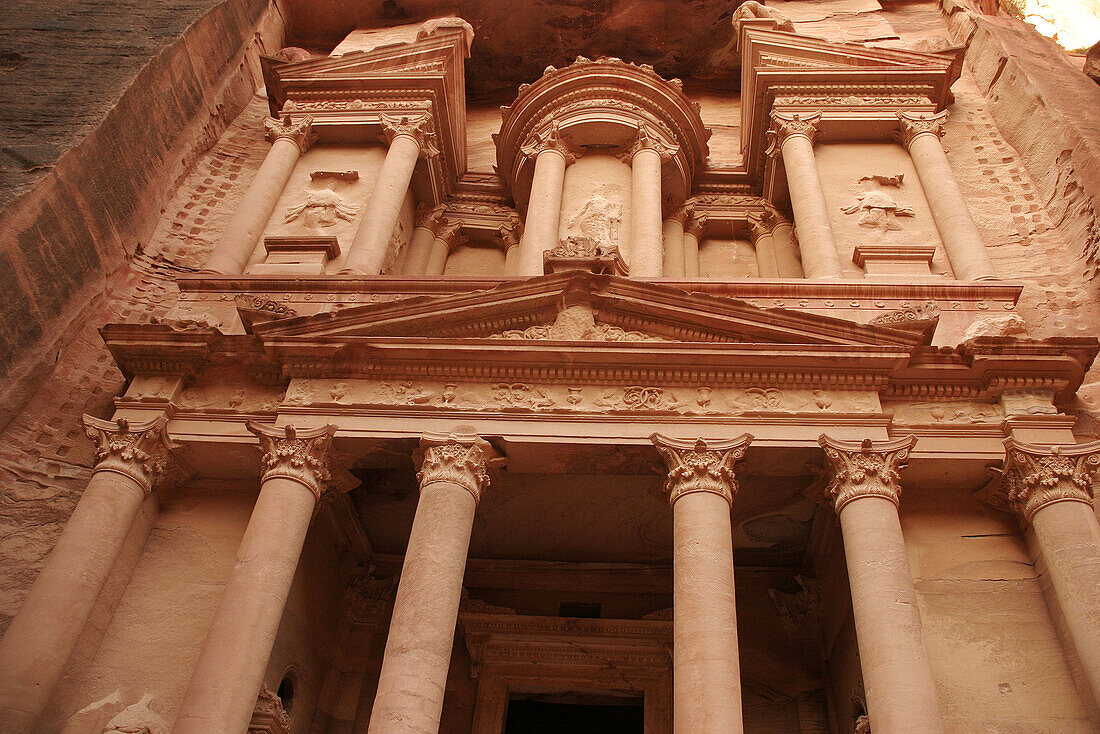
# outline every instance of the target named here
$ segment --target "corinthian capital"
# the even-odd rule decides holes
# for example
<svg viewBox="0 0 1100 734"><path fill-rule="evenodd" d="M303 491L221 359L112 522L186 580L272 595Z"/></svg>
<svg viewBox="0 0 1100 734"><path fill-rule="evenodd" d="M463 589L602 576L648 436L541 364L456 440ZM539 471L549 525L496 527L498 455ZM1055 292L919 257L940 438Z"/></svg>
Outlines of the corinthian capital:
<svg viewBox="0 0 1100 734"><path fill-rule="evenodd" d="M520 152L526 157L531 158L536 157L541 153L548 150L555 151L565 158L567 165L570 165L576 161L577 155L576 151L562 136L557 122L553 122L548 130L542 133L532 133L520 148Z"/></svg>
<svg viewBox="0 0 1100 734"><path fill-rule="evenodd" d="M1076 445L1047 446L1023 443L1010 438L1005 440L1006 460L1000 488L988 496L988 501L995 506L1013 509L1030 522L1035 513L1047 505L1061 501L1078 501L1090 504L1094 494L1091 477L1100 466L1100 441Z"/></svg>
<svg viewBox="0 0 1100 734"><path fill-rule="evenodd" d="M666 143L650 129L648 125L641 123L638 127L636 136L622 157L629 162L638 153L645 150L651 150L657 152L662 162L670 160L679 150L679 146Z"/></svg>
<svg viewBox="0 0 1100 734"><path fill-rule="evenodd" d="M707 225L708 219L708 215L694 213L685 224L685 233L693 236L697 238L701 237Z"/></svg>
<svg viewBox="0 0 1100 734"><path fill-rule="evenodd" d="M430 229L434 233L442 220L446 210L445 206L441 204L431 208L422 202L418 206L415 213L414 223L414 227Z"/></svg>
<svg viewBox="0 0 1100 734"><path fill-rule="evenodd" d="M821 119L821 113L817 112L807 115L783 115L773 111L771 115L772 126L767 135L769 139L773 141L775 147L780 147L789 137L798 136L806 138L811 144L815 143L819 135L817 127Z"/></svg>
<svg viewBox="0 0 1100 734"><path fill-rule="evenodd" d="M651 440L664 460L667 468L665 487L669 494L670 505L681 497L694 492L707 492L718 494L731 504L739 488L734 474L734 466L743 456L752 439L751 435L745 434L735 439L723 441L707 441L701 438L694 441L675 439L653 433Z"/></svg>
<svg viewBox="0 0 1100 734"><path fill-rule="evenodd" d="M124 419L113 421L101 420L85 414L81 417L86 435L94 441L96 461L94 471L113 471L127 476L139 485L147 495L155 486L167 477L171 470L182 468L171 455L181 448L169 438L166 430L167 420L163 415L142 423L131 423Z"/></svg>
<svg viewBox="0 0 1100 734"><path fill-rule="evenodd" d="M949 113L945 110L937 114L931 115L916 115L900 111L896 113L900 122L897 137L899 142L908 147L917 136L924 134L934 135L937 139L944 135L944 124Z"/></svg>
<svg viewBox="0 0 1100 734"><path fill-rule="evenodd" d="M418 144L420 157L429 158L439 155L440 151L436 145L436 136L431 130L431 123L430 116L424 113L412 115L401 115L381 113L382 136L388 145L392 145L394 140L400 136L410 137Z"/></svg>
<svg viewBox="0 0 1100 734"><path fill-rule="evenodd" d="M892 441L876 442L866 439L861 442L833 440L822 434L819 439L831 469L831 479L824 492L832 502L837 513L850 501L866 496L876 496L886 498L898 506L902 489L899 471L904 465L916 440L915 435Z"/></svg>
<svg viewBox="0 0 1100 734"><path fill-rule="evenodd" d="M689 202L673 211L666 217L666 221L677 221L682 227L686 227L688 223L694 214L694 203Z"/></svg>
<svg viewBox="0 0 1100 734"><path fill-rule="evenodd" d="M247 429L258 437L262 453L261 462L261 483L274 478L285 478L299 483L308 489L319 499L326 489L330 479L329 450L336 427L331 425L309 429L296 429L292 426L279 427L248 421Z"/></svg>
<svg viewBox="0 0 1100 734"><path fill-rule="evenodd" d="M291 114L287 114L281 119L266 118L264 122L266 132L265 136L268 141L272 143L279 139L285 138L296 144L303 155L317 139L311 128L313 120L312 116L306 115L298 118L297 122L292 122Z"/></svg>
<svg viewBox="0 0 1100 734"><path fill-rule="evenodd" d="M418 469L417 478L422 492L435 483L447 483L459 486L469 492L477 503L490 482L490 470L503 464L505 459L499 456L488 442L478 436L465 434L426 434L421 438L420 447L413 457Z"/></svg>

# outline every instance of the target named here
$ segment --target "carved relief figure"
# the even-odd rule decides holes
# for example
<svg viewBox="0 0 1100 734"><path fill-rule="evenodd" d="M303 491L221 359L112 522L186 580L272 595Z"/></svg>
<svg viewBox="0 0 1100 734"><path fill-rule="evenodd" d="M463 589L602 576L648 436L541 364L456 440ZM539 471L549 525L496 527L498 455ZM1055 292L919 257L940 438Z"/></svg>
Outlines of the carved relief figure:
<svg viewBox="0 0 1100 734"><path fill-rule="evenodd" d="M865 228L879 229L883 232L900 229L899 225L895 222L895 217L912 217L916 214L912 207L898 203L893 197L883 191L865 191L857 196L856 201L848 206L841 209L845 214L858 214L858 225Z"/></svg>
<svg viewBox="0 0 1100 734"><path fill-rule="evenodd" d="M601 244L610 246L618 244L618 231L623 215L621 202L612 199L597 193L588 200L581 209L572 216L567 222L569 232L576 232Z"/></svg>
<svg viewBox="0 0 1100 734"><path fill-rule="evenodd" d="M359 206L344 203L343 198L336 191L337 179L328 177L314 180L306 190L304 202L288 207L283 220L288 223L301 219L303 225L310 228L329 227L336 224L337 220L352 221L359 212Z"/></svg>

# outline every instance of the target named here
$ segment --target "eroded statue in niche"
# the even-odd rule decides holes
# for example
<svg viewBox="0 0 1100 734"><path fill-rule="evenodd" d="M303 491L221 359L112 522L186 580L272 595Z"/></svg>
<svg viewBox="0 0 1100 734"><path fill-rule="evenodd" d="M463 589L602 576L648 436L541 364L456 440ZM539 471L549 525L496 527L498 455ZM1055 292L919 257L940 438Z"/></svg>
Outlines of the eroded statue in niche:
<svg viewBox="0 0 1100 734"><path fill-rule="evenodd" d="M602 245L608 246L617 245L618 241L619 227L622 220L622 203L601 194L594 194L567 222L567 226L570 232L577 232L581 235L591 239Z"/></svg>
<svg viewBox="0 0 1100 734"><path fill-rule="evenodd" d="M288 223L301 219L301 224L310 228L331 227L339 220L352 221L359 212L359 206L345 203L342 196L336 190L337 180L329 177L319 181L315 180L306 190L304 203L289 206L285 214L284 221Z"/></svg>
<svg viewBox="0 0 1100 734"><path fill-rule="evenodd" d="M884 232L901 229L895 221L897 217L915 217L915 211L912 207L899 203L889 194L880 190L869 190L858 193L855 202L841 209L846 214L858 214L858 226L867 228L878 229Z"/></svg>

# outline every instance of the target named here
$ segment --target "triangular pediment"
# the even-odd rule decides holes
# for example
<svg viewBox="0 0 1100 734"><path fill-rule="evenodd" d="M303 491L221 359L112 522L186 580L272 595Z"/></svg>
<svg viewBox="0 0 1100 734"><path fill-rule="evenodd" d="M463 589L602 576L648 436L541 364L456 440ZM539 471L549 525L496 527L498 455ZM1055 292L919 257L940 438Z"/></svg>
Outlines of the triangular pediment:
<svg viewBox="0 0 1100 734"><path fill-rule="evenodd" d="M922 334L784 309L763 309L741 300L688 292L664 285L614 276L575 271L504 284L487 291L458 295L417 297L391 303L366 305L331 313L280 320L256 325L255 332L266 344L312 341L352 343L375 338L419 340L485 340L489 342L544 341L623 344L651 342L801 345L870 346L909 350L923 343Z"/></svg>

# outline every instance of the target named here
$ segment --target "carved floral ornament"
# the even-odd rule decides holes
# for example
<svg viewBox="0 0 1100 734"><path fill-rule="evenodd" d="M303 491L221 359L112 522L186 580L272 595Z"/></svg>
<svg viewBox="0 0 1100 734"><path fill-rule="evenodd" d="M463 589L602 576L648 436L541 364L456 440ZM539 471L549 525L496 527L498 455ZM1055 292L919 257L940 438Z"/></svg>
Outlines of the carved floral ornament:
<svg viewBox="0 0 1100 734"><path fill-rule="evenodd" d="M823 434L819 439L831 470L831 477L824 494L832 503L838 515L847 503L860 497L873 496L883 497L898 506L902 489L899 470L904 466L916 441L915 435L892 441L874 442L869 439L858 442L833 440Z"/></svg>
<svg viewBox="0 0 1100 734"><path fill-rule="evenodd" d="M261 451L261 483L276 478L283 478L300 483L309 490L319 499L326 489L331 478L329 449L337 427L330 425L319 428L297 429L292 426L278 427L249 421L246 426L259 440Z"/></svg>
<svg viewBox="0 0 1100 734"><path fill-rule="evenodd" d="M418 468L417 479L423 493L431 484L444 483L456 485L468 491L477 503L490 482L490 471L505 464L505 458L498 455L489 443L476 435L464 434L426 434L421 439L420 446L413 458Z"/></svg>
<svg viewBox="0 0 1100 734"><path fill-rule="evenodd" d="M288 734L290 730L290 719L279 696L262 683L248 728L247 734Z"/></svg>
<svg viewBox="0 0 1100 734"><path fill-rule="evenodd" d="M654 433L651 438L667 467L666 489L669 493L669 500L672 505L684 495L697 492L709 492L719 495L731 504L739 488L734 473L734 466L743 456L753 437L747 433L735 439L722 441L708 441L701 438L694 441L671 438Z"/></svg>
<svg viewBox="0 0 1100 734"><path fill-rule="evenodd" d="M317 135L312 132L313 117L309 115L302 116L294 123L290 114L286 114L283 118L279 119L266 118L264 122L265 136L269 142L274 143L280 139L287 139L294 143L299 149L300 153L304 154L317 139Z"/></svg>
<svg viewBox="0 0 1100 734"><path fill-rule="evenodd" d="M425 113L403 114L388 114L384 113L380 115L382 130L381 136L388 145L392 145L395 139L402 136L412 138L418 146L420 158L432 158L439 155L440 151L436 144L436 137L431 128L431 116Z"/></svg>
<svg viewBox="0 0 1100 734"><path fill-rule="evenodd" d="M532 133L520 147L521 154L528 158L536 158L545 151L553 151L561 155L565 160L567 165L574 163L577 157L577 152L571 144L563 138L558 122L554 121L546 131Z"/></svg>
<svg viewBox="0 0 1100 734"><path fill-rule="evenodd" d="M1059 446L1048 446L1023 443L1010 438L1005 440L1006 458L1000 487L986 497L990 503L1001 508L1010 508L1020 514L1029 522L1040 509L1056 502L1065 501L1078 501L1091 505L1094 494L1091 477L1100 467L1100 441L1077 445Z"/></svg>
<svg viewBox="0 0 1100 734"><path fill-rule="evenodd" d="M631 144L627 147L622 155L623 159L629 162L639 153L643 151L653 151L657 153L662 163L671 160L679 151L679 145L669 144L651 130L649 124L639 123L635 137Z"/></svg>
<svg viewBox="0 0 1100 734"><path fill-rule="evenodd" d="M944 126L948 114L945 110L933 115L920 115L898 111L897 115L900 127L897 137L898 141L907 147L920 135L929 134L942 139L944 132Z"/></svg>
<svg viewBox="0 0 1100 734"><path fill-rule="evenodd" d="M818 139L818 131L817 126L821 119L821 113L817 112L807 115L801 114L784 115L773 111L771 115L772 127L767 133L768 139L774 143L774 147L779 148L789 137L800 136L806 138L812 146Z"/></svg>
<svg viewBox="0 0 1100 734"><path fill-rule="evenodd" d="M110 422L84 414L82 420L86 435L95 443L96 464L93 471L112 471L128 477L140 486L146 495L174 470L182 473L186 468L171 455L181 447L172 441L166 430L167 420L163 415L146 422L132 423L123 418Z"/></svg>

